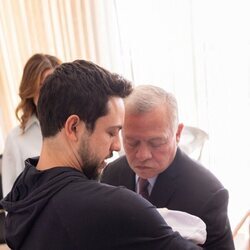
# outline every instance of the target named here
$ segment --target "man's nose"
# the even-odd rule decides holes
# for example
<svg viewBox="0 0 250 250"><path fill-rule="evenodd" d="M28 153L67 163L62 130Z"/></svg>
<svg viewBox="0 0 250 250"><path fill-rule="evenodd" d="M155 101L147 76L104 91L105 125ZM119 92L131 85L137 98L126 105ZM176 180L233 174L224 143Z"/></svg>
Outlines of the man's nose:
<svg viewBox="0 0 250 250"><path fill-rule="evenodd" d="M138 146L138 148L136 154L136 158L141 161L144 161L149 159L152 158L151 150L150 149L146 144L142 143Z"/></svg>
<svg viewBox="0 0 250 250"><path fill-rule="evenodd" d="M118 135L114 137L114 140L112 144L112 151L117 151L117 152L121 150L121 143L119 135Z"/></svg>

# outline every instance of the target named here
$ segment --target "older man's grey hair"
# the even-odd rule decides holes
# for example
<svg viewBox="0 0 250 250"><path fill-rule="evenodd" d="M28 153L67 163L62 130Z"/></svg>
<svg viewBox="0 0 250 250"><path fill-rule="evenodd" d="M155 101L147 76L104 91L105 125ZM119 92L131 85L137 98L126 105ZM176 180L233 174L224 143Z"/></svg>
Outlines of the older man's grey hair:
<svg viewBox="0 0 250 250"><path fill-rule="evenodd" d="M126 113L131 114L141 114L149 112L158 107L159 105L166 104L166 113L169 117L172 122L172 128L173 130L177 129L178 123L178 108L177 101L173 94L170 93L159 87L152 85L139 85L134 88L134 89L132 93L125 99Z"/></svg>

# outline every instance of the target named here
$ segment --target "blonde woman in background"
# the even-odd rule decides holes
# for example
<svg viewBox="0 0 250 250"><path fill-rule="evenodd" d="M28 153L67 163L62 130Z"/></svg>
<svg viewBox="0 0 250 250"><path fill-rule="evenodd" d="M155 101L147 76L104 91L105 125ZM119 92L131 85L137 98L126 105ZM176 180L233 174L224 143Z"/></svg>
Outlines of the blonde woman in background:
<svg viewBox="0 0 250 250"><path fill-rule="evenodd" d="M53 72L53 70L62 63L57 57L44 54L34 54L27 62L24 68L21 83L19 89L20 102L16 109L16 116L20 122L20 125L11 130L6 140L3 154L2 171L2 176L3 196L6 196L11 189L15 181L15 180L24 168L24 162L26 158L37 156L40 154L42 139L39 122L37 118L37 112L36 108L39 96L40 89L46 77Z"/></svg>

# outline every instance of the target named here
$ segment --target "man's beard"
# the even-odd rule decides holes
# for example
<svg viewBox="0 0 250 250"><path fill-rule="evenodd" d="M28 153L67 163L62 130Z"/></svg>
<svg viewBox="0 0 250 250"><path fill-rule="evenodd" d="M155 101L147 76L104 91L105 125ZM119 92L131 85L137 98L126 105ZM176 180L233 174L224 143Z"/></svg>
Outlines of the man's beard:
<svg viewBox="0 0 250 250"><path fill-rule="evenodd" d="M101 161L91 152L90 151L89 146L89 142L87 134L83 139L80 146L78 153L80 157L82 164L81 168L83 173L87 176L88 179L94 180L98 180L100 173L99 169L102 168L102 164L100 163Z"/></svg>
<svg viewBox="0 0 250 250"><path fill-rule="evenodd" d="M98 163L95 159L91 159L90 161L90 158L87 162L85 159L85 162L83 166L82 165L82 170L85 175L86 175L88 179L94 180L98 180L99 178L100 172L99 174L99 169L100 167Z"/></svg>

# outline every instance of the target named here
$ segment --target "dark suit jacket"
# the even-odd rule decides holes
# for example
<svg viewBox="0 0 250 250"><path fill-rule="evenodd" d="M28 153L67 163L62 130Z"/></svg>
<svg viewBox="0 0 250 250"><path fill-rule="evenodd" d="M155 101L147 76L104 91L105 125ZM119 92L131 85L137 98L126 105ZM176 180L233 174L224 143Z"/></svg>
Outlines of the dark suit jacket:
<svg viewBox="0 0 250 250"><path fill-rule="evenodd" d="M211 172L189 157L178 148L175 159L167 169L158 176L149 199L152 204L159 208L166 207L169 209L183 211L199 217L206 223L207 229L207 239L203 247L210 250L229 250L234 249L233 239L227 214L228 196L228 192ZM131 190L135 191L135 174L131 169L128 164L126 157L124 155L107 166L103 172L101 182L116 186L124 186Z"/></svg>

